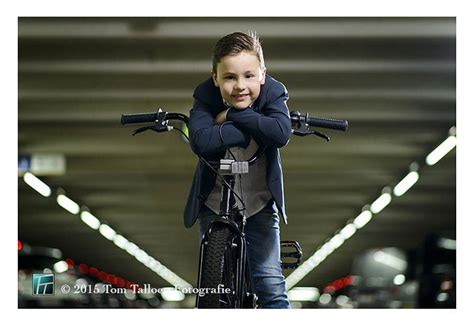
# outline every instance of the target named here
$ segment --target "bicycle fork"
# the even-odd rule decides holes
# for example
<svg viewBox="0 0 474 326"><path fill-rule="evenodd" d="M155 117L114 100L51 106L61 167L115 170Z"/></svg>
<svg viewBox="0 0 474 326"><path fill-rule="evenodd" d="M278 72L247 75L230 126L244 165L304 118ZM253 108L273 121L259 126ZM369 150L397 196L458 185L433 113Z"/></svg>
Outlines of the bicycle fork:
<svg viewBox="0 0 474 326"><path fill-rule="evenodd" d="M200 248L198 280L198 288L201 289L202 285L202 275L204 258L208 237L212 230L217 225L221 225L229 229L230 233L226 246L223 281L223 285L232 287L229 289L221 289L224 291L230 291L228 298L228 308L255 308L257 299L254 293L251 278L250 267L248 263L247 249L245 236L238 228L235 222L222 218L220 218L210 223L208 228L201 241ZM196 299L196 307L199 307L200 296L198 295Z"/></svg>

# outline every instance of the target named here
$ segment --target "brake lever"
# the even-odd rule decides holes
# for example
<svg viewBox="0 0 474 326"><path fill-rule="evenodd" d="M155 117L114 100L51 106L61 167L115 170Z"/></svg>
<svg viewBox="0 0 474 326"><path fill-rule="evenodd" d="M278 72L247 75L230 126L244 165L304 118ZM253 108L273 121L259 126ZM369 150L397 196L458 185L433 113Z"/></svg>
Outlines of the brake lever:
<svg viewBox="0 0 474 326"><path fill-rule="evenodd" d="M316 130L312 131L311 131L314 135L318 136L324 139L328 142L330 141L330 137L325 134L320 132Z"/></svg>
<svg viewBox="0 0 474 326"><path fill-rule="evenodd" d="M142 127L135 130L132 134L134 136L139 133L141 133L148 130L152 130L159 133L162 132L170 131L174 128L172 126L168 126L168 120L164 120L166 119L167 112L162 111L160 107L156 113L156 117L155 124Z"/></svg>
<svg viewBox="0 0 474 326"><path fill-rule="evenodd" d="M148 130L152 130L159 133L162 132L170 131L174 128L171 126L161 126L157 124L152 125L146 126L137 129L131 134L134 136L139 133L141 133Z"/></svg>
<svg viewBox="0 0 474 326"><path fill-rule="evenodd" d="M314 135L322 138L329 142L330 141L330 137L325 134L320 132L316 130L310 130L307 125L300 125L298 129L295 129L292 131L294 135L303 137L314 134Z"/></svg>

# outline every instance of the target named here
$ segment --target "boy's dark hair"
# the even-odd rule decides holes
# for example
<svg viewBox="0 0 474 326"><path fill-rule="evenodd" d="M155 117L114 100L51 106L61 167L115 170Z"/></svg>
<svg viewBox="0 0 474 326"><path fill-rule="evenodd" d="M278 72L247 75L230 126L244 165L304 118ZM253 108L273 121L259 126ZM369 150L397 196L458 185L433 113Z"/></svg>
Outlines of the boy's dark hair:
<svg viewBox="0 0 474 326"><path fill-rule="evenodd" d="M212 72L215 73L217 72L217 65L224 56L231 55L236 55L244 51L253 52L257 57L262 67L264 67L264 63L263 50L258 37L255 32L250 32L249 34L241 32L235 32L225 36L218 40L214 47L213 54L213 65Z"/></svg>

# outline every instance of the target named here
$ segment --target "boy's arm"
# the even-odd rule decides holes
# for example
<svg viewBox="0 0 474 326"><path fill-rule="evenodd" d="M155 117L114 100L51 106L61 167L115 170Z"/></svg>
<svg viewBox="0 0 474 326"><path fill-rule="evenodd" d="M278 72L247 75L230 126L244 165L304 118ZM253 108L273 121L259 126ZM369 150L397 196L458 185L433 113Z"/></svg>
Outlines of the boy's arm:
<svg viewBox="0 0 474 326"><path fill-rule="evenodd" d="M247 148L251 139L249 132L242 131L232 122L227 123L222 126L222 136L226 146L222 142L219 133L219 129L221 125L214 122L214 118L211 107L210 107L201 101L195 98L192 110L190 112L189 133L190 131L190 144L194 153L204 157L211 157L225 152L226 147L233 147L235 146Z"/></svg>
<svg viewBox="0 0 474 326"><path fill-rule="evenodd" d="M287 144L291 135L291 122L288 108L286 103L288 99L288 93L283 84L278 83L269 90L268 98L271 101L263 108L264 115L249 109L242 110L231 108L227 111L226 118L227 121L233 121L237 127L249 132L257 139L257 138L266 145L274 147L282 147Z"/></svg>

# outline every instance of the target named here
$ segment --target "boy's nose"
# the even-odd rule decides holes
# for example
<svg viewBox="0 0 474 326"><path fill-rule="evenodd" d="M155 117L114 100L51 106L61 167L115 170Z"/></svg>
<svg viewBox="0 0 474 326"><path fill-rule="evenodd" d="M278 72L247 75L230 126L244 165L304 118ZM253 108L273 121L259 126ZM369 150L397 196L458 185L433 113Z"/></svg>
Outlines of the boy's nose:
<svg viewBox="0 0 474 326"><path fill-rule="evenodd" d="M240 80L237 80L236 87L236 89L241 90L245 89L245 84L243 80L242 79L238 79Z"/></svg>

